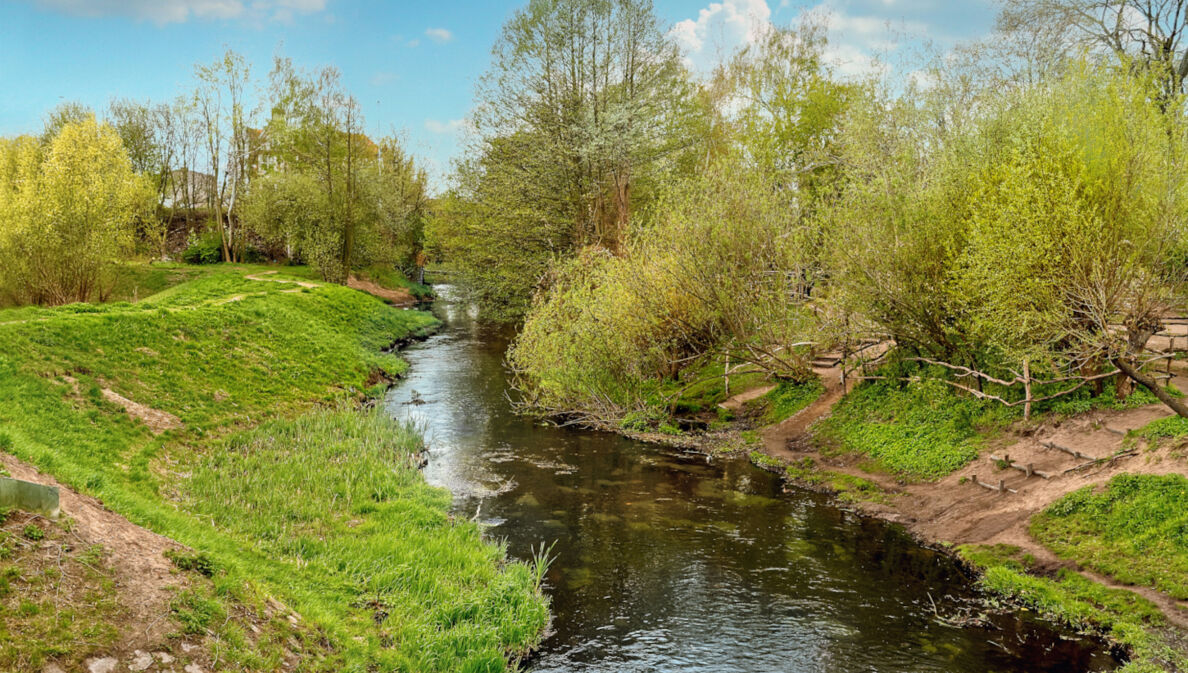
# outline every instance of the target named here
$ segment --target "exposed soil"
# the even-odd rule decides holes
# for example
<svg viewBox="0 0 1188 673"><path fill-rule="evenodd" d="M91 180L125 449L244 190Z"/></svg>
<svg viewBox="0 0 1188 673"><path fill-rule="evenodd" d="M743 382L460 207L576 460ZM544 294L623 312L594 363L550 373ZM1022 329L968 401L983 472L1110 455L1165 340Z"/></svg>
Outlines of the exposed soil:
<svg viewBox="0 0 1188 673"><path fill-rule="evenodd" d="M123 407L128 414L134 418L140 420L156 435L166 431L183 427L182 421L175 415L143 405L120 395L109 388L102 388L101 393L106 400ZM69 375L62 377L72 388L76 397L81 394L77 379Z"/></svg>
<svg viewBox="0 0 1188 673"><path fill-rule="evenodd" d="M119 405L131 416L141 421L155 434L182 427L183 423L177 416L136 402L122 396L107 388L101 390L104 399Z"/></svg>
<svg viewBox="0 0 1188 673"><path fill-rule="evenodd" d="M349 276L347 283L348 287L368 293L398 307L412 306L418 302L406 289L391 289L382 287L368 280L360 279L354 276Z"/></svg>
<svg viewBox="0 0 1188 673"><path fill-rule="evenodd" d="M187 586L188 578L176 572L172 564L164 555L165 551L182 549L176 542L134 524L107 509L95 498L76 493L49 476L6 454L0 452L0 463L15 478L59 488L62 515L72 521L69 536L82 546L101 545L106 551L119 601L125 612L121 640L116 649L126 650L158 644L174 626L167 618L170 602L177 591Z"/></svg>
<svg viewBox="0 0 1188 673"><path fill-rule="evenodd" d="M807 432L812 424L826 416L842 395L837 369L817 369L827 389L816 402L784 422L761 431L764 454L789 462L810 458L824 470L857 476L874 482L893 495L886 503L860 503L863 511L904 525L910 532L927 542L961 544L1009 544L1031 553L1044 568L1074 567L1104 585L1131 590L1158 605L1172 623L1188 629L1188 602L1177 601L1154 589L1119 584L1115 580L1086 570L1059 558L1029 535L1028 527L1031 517L1061 497L1084 486L1103 484L1118 473L1157 474L1177 473L1188 476L1188 463L1183 454L1166 447L1152 449L1126 445L1125 433L1171 414L1162 404L1129 410L1098 412L1016 433L1007 433L991 441L978 460L936 482L904 482L887 473L869 472L861 468L862 457L822 454ZM990 455L1052 475L1049 479L1001 466ZM1051 447L1052 443L1101 461L1095 463ZM973 483L1000 485L1009 490L1001 492Z"/></svg>

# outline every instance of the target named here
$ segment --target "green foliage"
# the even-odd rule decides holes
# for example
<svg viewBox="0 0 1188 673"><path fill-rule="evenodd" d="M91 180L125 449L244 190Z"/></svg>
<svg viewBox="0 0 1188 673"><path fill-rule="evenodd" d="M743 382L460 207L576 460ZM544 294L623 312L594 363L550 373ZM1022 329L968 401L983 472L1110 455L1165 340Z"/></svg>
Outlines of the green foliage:
<svg viewBox="0 0 1188 673"><path fill-rule="evenodd" d="M153 198L151 186L134 173L117 133L107 124L98 124L92 116L66 124L43 146L26 137L0 142L0 230L0 259L5 259L6 271L0 279L0 292L17 303L60 304L104 296L110 281L107 275L113 263L130 250L136 219L148 210Z"/></svg>
<svg viewBox="0 0 1188 673"><path fill-rule="evenodd" d="M40 541L45 537L45 533L43 529L35 524L27 524L21 534L27 539L33 541Z"/></svg>
<svg viewBox="0 0 1188 673"><path fill-rule="evenodd" d="M960 396L940 381L925 380L909 385L880 381L859 386L835 406L833 413L816 426L817 437L831 444L834 450L866 455L879 467L904 477L926 479L936 479L964 466L977 457L981 438L978 432L1002 423L1018 415L1017 410Z"/></svg>
<svg viewBox="0 0 1188 673"><path fill-rule="evenodd" d="M223 261L222 241L218 229L211 229L201 234L191 233L187 242L187 246L181 253L182 260L189 264L201 265L206 264L214 264Z"/></svg>
<svg viewBox="0 0 1188 673"><path fill-rule="evenodd" d="M288 59L278 57L270 79L271 117L267 124L268 146L260 152L266 169L251 182L240 210L245 228L286 252L290 259L305 261L316 267L324 279L342 283L356 269L376 264L411 264L420 250L427 204L427 175L404 150L398 138L390 137L375 143L363 134L363 121L357 100L343 86L339 71L330 67L311 74L297 70Z"/></svg>
<svg viewBox="0 0 1188 673"><path fill-rule="evenodd" d="M208 577L213 577L217 569L216 564L210 556L203 552L189 553L182 551L170 549L165 552L165 556L178 568L185 571L192 571Z"/></svg>
<svg viewBox="0 0 1188 673"><path fill-rule="evenodd" d="M1140 475L1122 474L1115 476L1100 493L1088 487L1074 492L1057 501L1033 519L1031 530L1034 536L1064 558L1069 558L1127 583L1152 586L1179 599L1188 598L1188 479L1181 475Z"/></svg>
<svg viewBox="0 0 1188 673"><path fill-rule="evenodd" d="M764 396L764 400L768 406L763 417L764 422L770 424L778 423L792 416L814 402L824 391L824 385L819 379L815 378L803 383L780 381L775 388Z"/></svg>
<svg viewBox="0 0 1188 673"><path fill-rule="evenodd" d="M530 309L533 291L553 262L564 262L588 245L617 252L629 237L632 218L652 200L658 187L695 140L687 121L698 116L677 47L647 0L627 0L612 3L577 0L549 0L529 3L511 15L493 49L493 64L480 82L473 120L475 133L465 161L459 165L457 188L439 207L427 225L433 256L460 273L460 280L489 318L517 321Z"/></svg>
<svg viewBox="0 0 1188 673"><path fill-rule="evenodd" d="M724 163L706 176L672 185L659 202L646 229L632 239L623 255L611 255L602 250L589 250L553 270L552 287L533 308L508 356L530 405L547 412L577 412L599 418L617 418L646 404L646 390L670 391L668 404L679 404L682 390L718 376L723 351L735 353L734 363L752 363L749 375L776 373L796 381L810 378L804 352L796 347L812 320L807 312L786 300L800 285L798 231L788 220L788 206L762 174L749 173L736 164ZM773 275L772 268L788 270Z"/></svg>
<svg viewBox="0 0 1188 673"><path fill-rule="evenodd" d="M276 597L296 611L325 642L304 650L310 670L370 670L447 671L476 665L503 671L507 658L537 643L548 617L537 582L540 569L507 560L502 546L485 542L476 524L451 520L449 494L426 485L415 465L423 443L413 430L376 412L358 413L351 402L379 376L399 373L406 366L399 358L377 352L398 338L436 324L428 314L391 308L373 297L334 284L302 289L287 283L244 279L264 268L218 266L208 274L133 304L75 305L40 312L38 323L0 322L0 338L8 347L0 358L0 431L12 439L10 451L74 488L94 494L115 511L194 550L172 555L179 568L193 570L201 585L174 600L173 613L183 631L214 630L238 660L271 671L271 655L242 637L236 604L257 594ZM183 427L156 436L90 390L105 387L179 417ZM271 281L307 280L308 269L288 268ZM334 403L330 409L310 410L325 401ZM64 377L76 378L79 393Z"/></svg>
<svg viewBox="0 0 1188 673"><path fill-rule="evenodd" d="M1162 439L1173 438L1178 439L1188 436L1188 419L1178 416L1171 416L1153 421L1137 431L1137 435L1151 442L1157 442Z"/></svg>
<svg viewBox="0 0 1188 673"><path fill-rule="evenodd" d="M1188 658L1174 646L1163 630L1167 620L1153 603L1129 591L1108 588L1068 569L1061 569L1054 578L1038 577L1026 573L1029 566L1027 555L1020 555L1018 548L1005 545L986 546L966 545L958 548L959 554L983 573L979 585L990 594L1005 598L1013 604L1022 604L1049 618L1065 623L1084 632L1103 634L1128 649L1131 659L1121 670L1127 673L1155 673L1180 670L1188 663Z"/></svg>

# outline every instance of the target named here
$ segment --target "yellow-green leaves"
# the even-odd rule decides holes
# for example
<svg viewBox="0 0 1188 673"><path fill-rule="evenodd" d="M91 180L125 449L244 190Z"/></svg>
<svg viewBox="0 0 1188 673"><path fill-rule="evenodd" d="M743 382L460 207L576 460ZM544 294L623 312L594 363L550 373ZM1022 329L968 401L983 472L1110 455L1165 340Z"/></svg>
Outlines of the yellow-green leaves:
<svg viewBox="0 0 1188 673"><path fill-rule="evenodd" d="M0 281L5 292L18 301L53 304L87 300L103 292L103 271L130 248L135 221L149 211L155 198L152 186L134 172L119 137L112 128L89 117L82 121L67 123L44 149L26 139L5 142L0 169L0 251L9 270Z"/></svg>

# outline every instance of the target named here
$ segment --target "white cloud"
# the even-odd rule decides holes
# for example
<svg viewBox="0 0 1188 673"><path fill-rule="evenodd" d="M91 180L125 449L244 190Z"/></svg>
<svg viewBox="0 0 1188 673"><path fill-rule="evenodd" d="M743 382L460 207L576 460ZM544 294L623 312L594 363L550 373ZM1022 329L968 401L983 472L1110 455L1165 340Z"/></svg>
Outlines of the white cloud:
<svg viewBox="0 0 1188 673"><path fill-rule="evenodd" d="M387 86L396 82L400 79L399 74L385 71L380 71L372 75L370 82L373 86L380 87Z"/></svg>
<svg viewBox="0 0 1188 673"><path fill-rule="evenodd" d="M185 22L191 19L214 20L241 19L291 21L295 15L319 12L325 9L326 0L255 0L247 4L242 0L34 0L42 7L69 14L88 17L121 16L150 21L159 25Z"/></svg>
<svg viewBox="0 0 1188 673"><path fill-rule="evenodd" d="M449 120L444 122L436 119L427 119L424 125L427 130L433 133L439 134L454 135L458 134L466 125L466 121L462 119Z"/></svg>
<svg viewBox="0 0 1188 673"><path fill-rule="evenodd" d="M443 28L430 28L425 31L425 35L435 42L440 44L452 41L454 36L450 30Z"/></svg>
<svg viewBox="0 0 1188 673"><path fill-rule="evenodd" d="M771 9L765 0L723 0L719 2L712 2L699 11L696 19L690 18L677 22L671 30L670 34L682 49L685 55L687 64L695 70L707 71L740 46L757 41L770 26Z"/></svg>

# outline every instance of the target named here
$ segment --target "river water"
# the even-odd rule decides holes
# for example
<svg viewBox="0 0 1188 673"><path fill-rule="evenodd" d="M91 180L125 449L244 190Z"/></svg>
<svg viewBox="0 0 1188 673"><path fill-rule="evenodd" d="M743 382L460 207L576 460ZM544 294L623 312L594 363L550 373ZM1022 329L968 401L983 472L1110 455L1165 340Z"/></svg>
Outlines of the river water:
<svg viewBox="0 0 1188 673"><path fill-rule="evenodd" d="M552 545L556 557L545 580L554 616L551 633L528 663L529 671L638 672L650 671L749 672L1067 672L1112 670L1118 663L1100 646L1023 615L997 616L989 626L958 628L937 618L977 610L970 578L948 558L920 546L895 527L833 506L821 495L794 489L785 492L776 477L741 460L719 460L631 441L614 435L548 427L515 415L509 406L503 357L508 334L478 323L473 308L450 300L449 288L441 288L434 309L446 323L441 332L404 352L412 367L407 378L392 390L386 404L394 417L415 419L425 430L430 446L426 478L454 492L456 513L488 523L490 536L507 539L511 555L526 559L542 545Z"/></svg>

